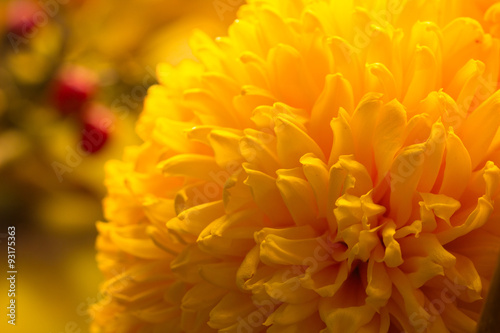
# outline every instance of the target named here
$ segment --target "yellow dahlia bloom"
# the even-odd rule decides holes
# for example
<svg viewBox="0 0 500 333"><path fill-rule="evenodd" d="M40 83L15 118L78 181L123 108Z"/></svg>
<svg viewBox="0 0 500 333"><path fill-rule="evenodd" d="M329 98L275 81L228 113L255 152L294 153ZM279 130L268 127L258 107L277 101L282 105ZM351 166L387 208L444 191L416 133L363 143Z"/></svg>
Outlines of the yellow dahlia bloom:
<svg viewBox="0 0 500 333"><path fill-rule="evenodd" d="M500 249L500 186L500 92L497 88L500 58L499 27L500 7L491 1L305 1L252 0L239 9L238 20L229 28L228 36L212 40L200 32L194 34L191 45L198 61L185 61L175 68L164 63L157 68L160 85L151 88L137 130L145 144L127 149L123 161L110 161L107 166L108 197L104 201L108 223L98 223L98 263L108 279L103 286L104 299L93 307L93 332L474 332Z"/></svg>

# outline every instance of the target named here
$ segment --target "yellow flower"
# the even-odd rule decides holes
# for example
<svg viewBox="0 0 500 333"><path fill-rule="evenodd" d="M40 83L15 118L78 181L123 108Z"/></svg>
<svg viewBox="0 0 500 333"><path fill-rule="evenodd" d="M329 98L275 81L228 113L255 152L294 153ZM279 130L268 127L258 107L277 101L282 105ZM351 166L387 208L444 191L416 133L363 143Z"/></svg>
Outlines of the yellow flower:
<svg viewBox="0 0 500 333"><path fill-rule="evenodd" d="M123 161L110 161L107 166L108 196L104 204L108 223L98 223L98 264L108 280L103 286L103 300L92 308L94 332L473 332L491 281L500 246L499 206L500 162L500 93L497 89L500 59L500 40L495 37L500 17L487 1L302 1L254 0L240 8L239 18L229 29L228 36L213 41L198 31L192 39L192 50L200 62L185 61L175 68L163 63L158 68L159 85L151 88L137 130L145 144L127 149Z"/></svg>

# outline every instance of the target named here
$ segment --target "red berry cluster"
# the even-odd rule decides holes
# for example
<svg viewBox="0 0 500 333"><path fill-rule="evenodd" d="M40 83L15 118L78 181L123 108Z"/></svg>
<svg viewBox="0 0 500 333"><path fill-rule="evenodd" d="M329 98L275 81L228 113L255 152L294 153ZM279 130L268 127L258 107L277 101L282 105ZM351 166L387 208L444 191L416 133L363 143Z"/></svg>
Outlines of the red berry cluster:
<svg viewBox="0 0 500 333"><path fill-rule="evenodd" d="M61 70L53 85L52 96L52 104L59 112L65 116L71 115L76 116L82 127L81 138L83 149L90 154L98 153L104 146L108 140L109 136L109 130L113 121L113 117L108 108L94 102L93 100L97 91L97 82L96 75L91 71L85 68L77 66L70 66Z"/></svg>

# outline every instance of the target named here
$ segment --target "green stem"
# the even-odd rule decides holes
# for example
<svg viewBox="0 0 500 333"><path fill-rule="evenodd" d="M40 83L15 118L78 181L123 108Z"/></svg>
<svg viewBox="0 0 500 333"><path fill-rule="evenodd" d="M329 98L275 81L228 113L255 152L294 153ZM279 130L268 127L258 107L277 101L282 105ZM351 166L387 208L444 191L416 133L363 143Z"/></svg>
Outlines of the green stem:
<svg viewBox="0 0 500 333"><path fill-rule="evenodd" d="M500 326L500 256L495 273L491 282L490 289L487 296L486 300L477 328L477 333L492 333L499 332Z"/></svg>

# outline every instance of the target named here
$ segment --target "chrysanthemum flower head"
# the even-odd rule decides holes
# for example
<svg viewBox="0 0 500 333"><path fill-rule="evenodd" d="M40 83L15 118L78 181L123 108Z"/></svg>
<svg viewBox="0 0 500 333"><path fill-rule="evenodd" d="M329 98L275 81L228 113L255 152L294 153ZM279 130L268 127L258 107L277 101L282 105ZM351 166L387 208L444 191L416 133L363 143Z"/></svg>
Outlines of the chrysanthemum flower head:
<svg viewBox="0 0 500 333"><path fill-rule="evenodd" d="M106 298L94 307L93 332L473 332L489 288L500 247L499 207L500 92L498 86L500 51L498 6L489 1L287 1L255 0L240 8L238 20L229 28L228 36L212 40L199 31L192 38L192 49L199 61L186 61L174 68L164 63L157 68L160 85L151 88L137 130L145 144L127 149L123 162L113 161L107 164L109 194L105 202L108 223L99 223L98 262L108 279L102 288Z"/></svg>

